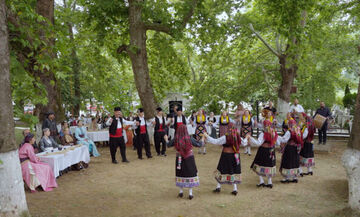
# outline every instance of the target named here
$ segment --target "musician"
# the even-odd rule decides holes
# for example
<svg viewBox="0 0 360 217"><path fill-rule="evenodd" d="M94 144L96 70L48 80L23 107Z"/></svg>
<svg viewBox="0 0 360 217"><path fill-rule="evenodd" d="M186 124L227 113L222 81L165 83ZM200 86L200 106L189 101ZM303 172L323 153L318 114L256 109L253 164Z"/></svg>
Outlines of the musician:
<svg viewBox="0 0 360 217"><path fill-rule="evenodd" d="M322 100L320 103L320 108L318 109L317 110L313 118L318 114L328 119L324 122L324 123L321 129L318 129L319 139L319 144L323 144L324 145L326 144L327 136L327 129L328 125L327 120L331 119L332 118L330 110L326 107L325 108L325 104Z"/></svg>

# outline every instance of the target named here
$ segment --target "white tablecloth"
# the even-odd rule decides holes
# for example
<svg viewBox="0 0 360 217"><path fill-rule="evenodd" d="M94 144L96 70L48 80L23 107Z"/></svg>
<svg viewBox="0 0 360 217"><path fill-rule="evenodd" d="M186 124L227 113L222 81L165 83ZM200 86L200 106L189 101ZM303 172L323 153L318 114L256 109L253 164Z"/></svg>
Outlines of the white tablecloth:
<svg viewBox="0 0 360 217"><path fill-rule="evenodd" d="M73 150L70 150L64 153L58 150L59 154L54 154L50 152L43 152L36 155L40 158L40 161L49 164L53 170L55 177L59 177L59 172L69 167L82 161L86 163L90 163L90 158L89 151L87 147L88 146L83 145L83 146L78 147ZM65 146L65 148L70 148L70 146Z"/></svg>
<svg viewBox="0 0 360 217"><path fill-rule="evenodd" d="M95 142L105 141L109 141L109 131L107 130L105 131L97 131L87 132L87 135L89 139Z"/></svg>

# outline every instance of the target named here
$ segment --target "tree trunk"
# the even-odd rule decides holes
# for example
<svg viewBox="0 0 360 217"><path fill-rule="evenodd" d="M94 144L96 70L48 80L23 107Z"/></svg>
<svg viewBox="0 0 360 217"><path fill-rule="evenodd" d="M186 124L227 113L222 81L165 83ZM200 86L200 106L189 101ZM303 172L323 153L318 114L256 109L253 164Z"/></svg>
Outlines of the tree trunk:
<svg viewBox="0 0 360 217"><path fill-rule="evenodd" d="M152 86L149 71L147 59L146 40L146 29L142 21L142 0L129 0L129 15L130 45L128 49L128 54L131 60L135 81L136 86L146 118L150 118L154 116L157 104L155 100L154 92Z"/></svg>
<svg viewBox="0 0 360 217"><path fill-rule="evenodd" d="M360 71L359 73L359 83L357 96L356 100L356 104L352 130L350 139L348 145L348 149L344 153L342 157L342 161L347 173L348 178L349 192L349 204L352 209L360 213L360 182L359 184L360 176Z"/></svg>
<svg viewBox="0 0 360 217"><path fill-rule="evenodd" d="M6 9L5 0L0 0L0 112L1 110L0 119L0 178L0 216L13 216L28 215L28 210L25 197L24 186L20 164L18 156L17 145L15 139L13 113L10 84L10 64L9 47L7 23L6 16L7 16Z"/></svg>
<svg viewBox="0 0 360 217"><path fill-rule="evenodd" d="M41 71L39 70L35 72L35 76L39 77L42 84L44 84L46 89L47 93L48 104L46 106L38 105L36 106L38 111L40 121L44 119L46 113L50 110L54 112L56 117L57 121L61 121L65 119L64 110L62 106L60 89L55 75L53 69L47 70L49 69L44 69ZM54 0L37 0L36 7L36 12L40 15L47 19L51 24L54 24ZM51 47L55 44L54 38L47 38L43 30L39 31L40 38L44 41ZM50 50L46 49L42 51L43 55L47 55L52 58L56 58L56 55ZM47 22L43 22L44 28L47 28Z"/></svg>
<svg viewBox="0 0 360 217"><path fill-rule="evenodd" d="M292 63L290 67L287 66L287 59L288 55L282 54L279 58L280 70L281 78L282 78L280 86L278 92L278 101L277 108L279 115L280 119L286 118L285 117L289 109L289 106L291 91L296 74L297 70L297 65L293 64Z"/></svg>

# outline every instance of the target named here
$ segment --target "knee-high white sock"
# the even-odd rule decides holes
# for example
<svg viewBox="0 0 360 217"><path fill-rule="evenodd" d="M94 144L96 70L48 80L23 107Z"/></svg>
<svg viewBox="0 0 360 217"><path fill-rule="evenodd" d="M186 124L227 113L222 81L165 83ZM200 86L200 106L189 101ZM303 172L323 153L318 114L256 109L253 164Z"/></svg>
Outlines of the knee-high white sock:
<svg viewBox="0 0 360 217"><path fill-rule="evenodd" d="M183 188L181 187L179 187L180 191L179 189L179 193L183 193Z"/></svg>
<svg viewBox="0 0 360 217"><path fill-rule="evenodd" d="M233 191L237 191L237 184L233 184Z"/></svg>
<svg viewBox="0 0 360 217"><path fill-rule="evenodd" d="M217 187L215 188L221 188L221 184L219 183L217 183Z"/></svg>
<svg viewBox="0 0 360 217"><path fill-rule="evenodd" d="M189 195L192 195L193 190L192 192L192 190L194 189L190 188L189 189Z"/></svg>
<svg viewBox="0 0 360 217"><path fill-rule="evenodd" d="M248 154L251 154L251 147L250 146L246 147L248 148L248 152L247 150Z"/></svg>
<svg viewBox="0 0 360 217"><path fill-rule="evenodd" d="M260 184L263 184L264 182L264 180L262 176L259 176Z"/></svg>
<svg viewBox="0 0 360 217"><path fill-rule="evenodd" d="M301 168L300 166L299 171L300 174L303 173L302 166Z"/></svg>
<svg viewBox="0 0 360 217"><path fill-rule="evenodd" d="M308 172L312 172L312 167L310 166L311 167L307 167L308 171Z"/></svg>
<svg viewBox="0 0 360 217"><path fill-rule="evenodd" d="M272 178L270 177L268 177L268 183L269 185L272 184Z"/></svg>

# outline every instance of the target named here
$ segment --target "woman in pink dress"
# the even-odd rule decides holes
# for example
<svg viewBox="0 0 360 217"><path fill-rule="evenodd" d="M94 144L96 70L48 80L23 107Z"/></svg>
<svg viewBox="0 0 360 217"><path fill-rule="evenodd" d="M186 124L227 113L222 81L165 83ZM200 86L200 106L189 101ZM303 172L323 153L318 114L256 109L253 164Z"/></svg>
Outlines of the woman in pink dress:
<svg viewBox="0 0 360 217"><path fill-rule="evenodd" d="M40 162L38 157L35 155L33 146L35 139L34 135L30 133L25 137L24 144L20 147L19 152L19 156L21 164L22 171L22 175L25 182L28 186L32 192L36 192L36 187L41 186L44 191L50 191L57 186L57 185L52 168L48 164Z"/></svg>

